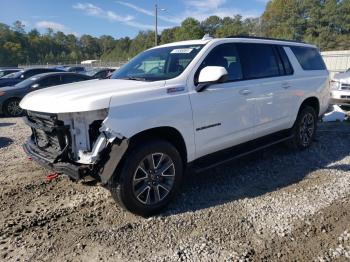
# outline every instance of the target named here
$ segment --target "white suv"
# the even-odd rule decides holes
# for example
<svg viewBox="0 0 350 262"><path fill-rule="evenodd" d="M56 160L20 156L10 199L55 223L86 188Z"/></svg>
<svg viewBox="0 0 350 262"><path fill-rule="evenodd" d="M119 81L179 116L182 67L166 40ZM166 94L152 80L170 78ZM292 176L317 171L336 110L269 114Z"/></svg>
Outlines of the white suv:
<svg viewBox="0 0 350 262"><path fill-rule="evenodd" d="M26 123L32 128L32 135L24 145L25 152L33 159L44 166L65 174L76 180L86 177L93 177L107 187L116 201L129 211L144 216L155 214L167 205L178 189L186 169L191 166L191 170L201 171L279 142L287 141L296 148L303 149L310 146L315 135L317 119L327 109L330 94L328 72L316 47L308 44L270 39L233 37L221 39L206 38L201 40L179 42L156 47L141 53L120 69L109 80L95 80L49 88L31 93L22 100L21 107L27 111Z"/></svg>

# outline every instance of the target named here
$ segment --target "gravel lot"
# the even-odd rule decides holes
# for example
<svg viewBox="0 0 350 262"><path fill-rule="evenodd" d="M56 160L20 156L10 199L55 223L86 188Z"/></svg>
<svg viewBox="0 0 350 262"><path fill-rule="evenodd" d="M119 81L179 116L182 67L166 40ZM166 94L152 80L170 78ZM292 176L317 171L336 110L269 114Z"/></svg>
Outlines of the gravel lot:
<svg viewBox="0 0 350 262"><path fill-rule="evenodd" d="M49 182L44 179L49 172L27 160L20 146L29 134L29 130L23 123L22 119L0 118L0 260L13 261L64 261L98 260L109 261L260 261L350 261L350 123L320 123L317 140L311 148L302 152L292 151L281 145L195 176L189 174L179 195L167 210L159 216L147 219L135 216L117 207L106 189L83 182L73 183L65 175Z"/></svg>

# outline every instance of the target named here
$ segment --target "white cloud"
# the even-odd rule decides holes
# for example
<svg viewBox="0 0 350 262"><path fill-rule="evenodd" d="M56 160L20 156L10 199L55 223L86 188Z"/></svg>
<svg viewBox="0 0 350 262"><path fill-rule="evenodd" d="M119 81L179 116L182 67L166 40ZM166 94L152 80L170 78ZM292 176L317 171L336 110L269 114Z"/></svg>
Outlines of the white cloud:
<svg viewBox="0 0 350 262"><path fill-rule="evenodd" d="M258 17L260 14L260 12L253 10L242 10L233 8L223 7L228 2L225 0L209 0L205 1L197 0L192 0L188 1L185 1L186 10L184 13L183 18L190 16L195 18L201 21L205 19L210 16L214 15L218 16L222 18L227 16L232 17L238 14L244 18L253 17Z"/></svg>
<svg viewBox="0 0 350 262"><path fill-rule="evenodd" d="M191 1L186 1L186 3L187 5L198 9L202 9L206 10L211 9L216 9L220 6L226 3L226 0L209 0L205 1L197 0L189 0Z"/></svg>
<svg viewBox="0 0 350 262"><path fill-rule="evenodd" d="M137 12L150 16L154 17L154 10L150 10L142 8L131 3L123 1L115 1L118 3L134 10ZM161 13L161 10L159 10L158 13L158 19L163 21L172 23L177 24L181 22L182 21L178 18L174 17L166 16L159 14L160 11Z"/></svg>
<svg viewBox="0 0 350 262"><path fill-rule="evenodd" d="M73 34L77 36L79 36L79 34L75 32L74 32L68 27L67 27L64 25L56 22L43 20L44 21L39 21L35 24L37 28L42 29L46 29L50 28L55 31L59 31L63 32L67 34Z"/></svg>
<svg viewBox="0 0 350 262"><path fill-rule="evenodd" d="M129 26L135 27L139 29L149 30L153 30L154 29L154 25L145 24L143 23L137 22L133 16L129 15L122 16L110 10L105 10L101 8L90 3L79 3L73 6L74 9L80 10L84 12L86 14L92 16L101 18L106 19L112 22L119 22ZM159 27L159 31L160 30L164 29L164 27Z"/></svg>
<svg viewBox="0 0 350 262"><path fill-rule="evenodd" d="M221 17L232 17L238 14L244 18L253 17L257 17L261 15L261 12L254 10L242 10L223 6L229 2L226 0L183 0L185 7L182 13L175 17L165 16L159 12L158 15L159 20L169 22L175 24L179 24L188 17L192 17L200 21L204 20L210 16L215 15ZM145 15L154 17L154 10L145 9L139 6L133 4L129 2L123 1L118 0L117 3L125 6L136 11ZM258 1L269 1L267 0L255 0Z"/></svg>
<svg viewBox="0 0 350 262"><path fill-rule="evenodd" d="M98 16L103 14L103 10L100 8L90 3L79 3L72 6L74 7L72 8L84 11L87 14L93 16Z"/></svg>
<svg viewBox="0 0 350 262"><path fill-rule="evenodd" d="M40 21L36 23L36 27L37 27L41 29L45 29L50 28L56 31L61 31L63 32L68 30L68 28L62 24L50 21Z"/></svg>

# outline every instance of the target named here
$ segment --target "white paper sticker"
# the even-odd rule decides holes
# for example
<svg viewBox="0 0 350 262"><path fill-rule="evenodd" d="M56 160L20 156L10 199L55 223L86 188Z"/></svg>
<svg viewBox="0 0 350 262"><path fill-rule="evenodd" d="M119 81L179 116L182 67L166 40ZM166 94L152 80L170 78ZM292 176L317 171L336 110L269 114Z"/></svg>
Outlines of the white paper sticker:
<svg viewBox="0 0 350 262"><path fill-rule="evenodd" d="M193 48L184 48L180 49L175 49L170 52L173 54L188 54L192 52L193 50Z"/></svg>

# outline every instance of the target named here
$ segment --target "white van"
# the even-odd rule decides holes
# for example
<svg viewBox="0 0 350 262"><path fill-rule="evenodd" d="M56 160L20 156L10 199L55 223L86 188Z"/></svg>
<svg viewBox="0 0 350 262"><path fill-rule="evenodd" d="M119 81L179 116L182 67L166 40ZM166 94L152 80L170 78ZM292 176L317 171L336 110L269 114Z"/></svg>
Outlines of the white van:
<svg viewBox="0 0 350 262"><path fill-rule="evenodd" d="M308 44L281 40L246 37L232 37L220 39L206 38L202 40L187 41L163 45L144 51L114 73L112 79L87 81L55 87L31 93L22 100L20 106L27 111L26 121L32 129L32 135L24 145L25 152L34 160L46 167L68 175L74 179L93 177L109 188L114 199L129 211L144 216L155 214L167 205L178 189L186 169L201 171L279 142L286 141L295 148L304 149L310 146L315 135L317 120L327 109L330 95L328 71L316 47Z"/></svg>

